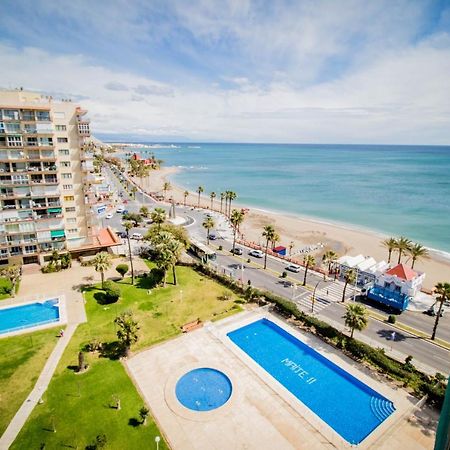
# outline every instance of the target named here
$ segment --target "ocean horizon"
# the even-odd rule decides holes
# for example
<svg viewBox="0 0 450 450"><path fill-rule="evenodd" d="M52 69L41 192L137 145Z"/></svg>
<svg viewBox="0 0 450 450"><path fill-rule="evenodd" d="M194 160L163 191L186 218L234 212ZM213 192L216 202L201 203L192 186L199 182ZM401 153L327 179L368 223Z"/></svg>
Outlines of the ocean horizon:
<svg viewBox="0 0 450 450"><path fill-rule="evenodd" d="M390 236L405 236L450 259L450 146L433 146L334 144L266 144L190 143L170 143L168 148L139 148L138 145L151 145L151 143L136 143L137 147L130 149L144 155L152 152L164 161L164 166L175 166L182 169L170 177L173 182L193 192L201 185L207 195L213 191L219 196L224 190L231 190L237 193L237 202L258 209L278 212Z"/></svg>

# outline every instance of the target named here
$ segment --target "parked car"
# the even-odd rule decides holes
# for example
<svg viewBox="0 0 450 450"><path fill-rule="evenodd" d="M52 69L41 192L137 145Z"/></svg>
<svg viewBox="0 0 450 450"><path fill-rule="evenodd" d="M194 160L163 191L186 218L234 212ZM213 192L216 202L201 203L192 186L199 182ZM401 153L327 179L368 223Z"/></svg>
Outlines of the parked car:
<svg viewBox="0 0 450 450"><path fill-rule="evenodd" d="M295 264L291 264L285 268L286 270L297 273L300 272L301 268L301 267Z"/></svg>
<svg viewBox="0 0 450 450"><path fill-rule="evenodd" d="M141 233L137 233L137 232L132 234L131 238L137 240L141 240L143 239L143 235Z"/></svg>
<svg viewBox="0 0 450 450"><path fill-rule="evenodd" d="M122 206L119 206L116 210L117 213L123 213L125 210L126 209Z"/></svg>
<svg viewBox="0 0 450 450"><path fill-rule="evenodd" d="M427 314L434 317L435 316L436 316L438 310L434 305L424 312ZM444 313L444 308L441 309L440 317L443 317Z"/></svg>
<svg viewBox="0 0 450 450"><path fill-rule="evenodd" d="M116 233L118 237L122 238L126 238L127 237L127 233L124 231L120 231Z"/></svg>
<svg viewBox="0 0 450 450"><path fill-rule="evenodd" d="M263 258L264 256L264 252L260 250L251 250L249 253L250 256L253 256L257 258Z"/></svg>
<svg viewBox="0 0 450 450"><path fill-rule="evenodd" d="M231 249L231 252L235 254L236 255L242 255L243 253L243 252L242 248L238 247L235 247L233 251L233 249Z"/></svg>
<svg viewBox="0 0 450 450"><path fill-rule="evenodd" d="M215 240L217 239L217 235L213 233L212 232L209 236L210 241L211 240Z"/></svg>
<svg viewBox="0 0 450 450"><path fill-rule="evenodd" d="M125 209L122 211L122 215L128 214L129 212L129 211Z"/></svg>
<svg viewBox="0 0 450 450"><path fill-rule="evenodd" d="M109 219L113 218L113 214L112 213L108 213L105 218L108 219Z"/></svg>

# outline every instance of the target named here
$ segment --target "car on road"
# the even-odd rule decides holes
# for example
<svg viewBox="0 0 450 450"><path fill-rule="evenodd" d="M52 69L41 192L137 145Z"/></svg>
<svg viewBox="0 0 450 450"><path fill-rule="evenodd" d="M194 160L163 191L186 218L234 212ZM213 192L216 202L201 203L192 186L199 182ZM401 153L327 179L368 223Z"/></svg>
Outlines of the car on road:
<svg viewBox="0 0 450 450"><path fill-rule="evenodd" d="M107 219L112 219L113 218L113 214L112 213L108 213L105 217Z"/></svg>
<svg viewBox="0 0 450 450"><path fill-rule="evenodd" d="M143 240L143 235L140 233L139 233L136 232L131 235L131 239L139 240Z"/></svg>
<svg viewBox="0 0 450 450"><path fill-rule="evenodd" d="M434 305L429 308L429 309L425 311L425 313L433 317L435 317L437 314L438 309L435 308L435 305ZM445 309L443 307L441 310L440 317L443 317Z"/></svg>
<svg viewBox="0 0 450 450"><path fill-rule="evenodd" d="M217 239L217 235L213 233L212 232L209 236L210 241L211 240L215 240Z"/></svg>
<svg viewBox="0 0 450 450"><path fill-rule="evenodd" d="M127 237L127 233L124 231L120 231L116 233L118 237L122 238L126 238Z"/></svg>
<svg viewBox="0 0 450 450"><path fill-rule="evenodd" d="M257 258L263 258L264 254L264 252L260 250L251 250L248 254Z"/></svg>
<svg viewBox="0 0 450 450"><path fill-rule="evenodd" d="M238 247L235 247L233 251L233 249L229 250L236 255L242 255L243 253L243 252L242 248Z"/></svg>
<svg viewBox="0 0 450 450"><path fill-rule="evenodd" d="M291 264L285 268L286 270L297 273L300 272L301 268L301 267L295 264Z"/></svg>
<svg viewBox="0 0 450 450"><path fill-rule="evenodd" d="M125 210L126 209L122 206L119 206L116 210L117 213L123 213Z"/></svg>
<svg viewBox="0 0 450 450"><path fill-rule="evenodd" d="M125 209L122 211L122 215L125 215L129 213L129 211Z"/></svg>

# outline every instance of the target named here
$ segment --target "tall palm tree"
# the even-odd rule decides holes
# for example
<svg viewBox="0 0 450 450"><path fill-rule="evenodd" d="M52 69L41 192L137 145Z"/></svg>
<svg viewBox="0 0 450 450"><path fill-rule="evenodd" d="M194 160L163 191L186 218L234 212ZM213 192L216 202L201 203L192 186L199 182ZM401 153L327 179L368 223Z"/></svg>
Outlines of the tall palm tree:
<svg viewBox="0 0 450 450"><path fill-rule="evenodd" d="M382 240L382 245L387 248L388 252L388 263L392 262L391 261L392 252L397 249L397 240L394 238L391 237L387 239L383 241Z"/></svg>
<svg viewBox="0 0 450 450"><path fill-rule="evenodd" d="M233 245L232 249L233 255L235 250L236 234L238 230L240 225L243 222L244 218L244 214L240 211L234 208L231 214L230 221L233 226Z"/></svg>
<svg viewBox="0 0 450 450"><path fill-rule="evenodd" d="M95 257L93 261L93 265L96 271L101 273L101 278L102 290L104 287L104 272L110 268L112 264L111 261L111 257L108 253L104 252L99 252Z"/></svg>
<svg viewBox="0 0 450 450"><path fill-rule="evenodd" d="M314 256L310 255L305 255L303 261L305 265L305 271L303 283L303 286L307 285L306 284L307 275L309 268L314 266L315 264L315 260Z"/></svg>
<svg viewBox="0 0 450 450"><path fill-rule="evenodd" d="M202 194L204 192L204 188L201 186L199 186L196 191L198 194L198 207L200 207L200 200L201 192Z"/></svg>
<svg viewBox="0 0 450 450"><path fill-rule="evenodd" d="M275 228L271 225L266 225L263 230L262 236L266 239L265 254L264 265L264 269L266 269L267 265L267 256L269 244L273 239L273 238L276 233Z"/></svg>
<svg viewBox="0 0 450 450"><path fill-rule="evenodd" d="M213 206L214 198L216 198L216 194L214 191L210 193L211 204L210 209L213 210Z"/></svg>
<svg viewBox="0 0 450 450"><path fill-rule="evenodd" d="M347 270L344 277L345 281L342 298L341 302L342 301L343 303L345 301L345 297L347 286L349 283L351 284L355 283L356 279L356 274L357 276L356 270L352 268L352 269Z"/></svg>
<svg viewBox="0 0 450 450"><path fill-rule="evenodd" d="M436 299L437 302L439 302L439 307L436 316L435 322L432 333L431 340L435 339L437 329L443 306L445 301L450 301L450 283L444 282L446 283L438 282L435 287L435 292L438 296Z"/></svg>
<svg viewBox="0 0 450 450"><path fill-rule="evenodd" d="M279 234L277 233L275 233L271 242L272 249L276 247L277 242L281 241L279 240L281 239Z"/></svg>
<svg viewBox="0 0 450 450"><path fill-rule="evenodd" d="M429 254L427 249L420 244L416 243L412 245L411 245L409 249L408 250L409 255L412 257L412 262L411 269L413 269L416 261L421 258L426 258Z"/></svg>
<svg viewBox="0 0 450 450"><path fill-rule="evenodd" d="M220 201L221 199L220 206L220 212L222 213L223 206L223 202L224 198L226 201L226 193L224 192L223 191L220 195Z"/></svg>
<svg viewBox="0 0 450 450"><path fill-rule="evenodd" d="M402 236L397 240L396 245L396 249L398 252L398 260L397 264L400 264L402 255L407 252L410 248L412 243L408 238Z"/></svg>
<svg viewBox="0 0 450 450"><path fill-rule="evenodd" d="M290 241L288 248L289 248L289 255L290 257L292 253L292 249L293 249L295 244L294 243L293 241Z"/></svg>
<svg viewBox="0 0 450 450"><path fill-rule="evenodd" d="M153 236L152 243L154 245L157 255L155 259L155 262L158 268L163 271L163 286L166 287L166 281L167 271L173 266L174 262L174 257L171 246L174 236L169 232L165 231L161 231Z"/></svg>
<svg viewBox="0 0 450 450"><path fill-rule="evenodd" d="M331 265L337 260L338 256L334 251L330 250L326 252L325 252L322 258L323 263L327 265L327 268L328 276L331 270ZM324 272L324 280L326 280L326 276Z"/></svg>
<svg viewBox="0 0 450 450"><path fill-rule="evenodd" d="M163 208L157 207L151 212L150 216L153 222L153 223L157 224L158 228L159 230L160 228L162 223L164 223L166 219L166 212Z"/></svg>
<svg viewBox="0 0 450 450"><path fill-rule="evenodd" d="M206 217L203 222L202 225L207 231L207 243L209 246L210 236L210 229L214 228L215 224L215 223L212 217Z"/></svg>
<svg viewBox="0 0 450 450"><path fill-rule="evenodd" d="M126 311L115 318L114 322L118 326L117 335L119 341L123 345L125 357L129 357L130 348L133 343L137 342L138 338L138 332L139 328L138 324L134 319L132 314L130 311Z"/></svg>
<svg viewBox="0 0 450 450"><path fill-rule="evenodd" d="M173 280L174 285L177 285L176 266L176 265L180 258L181 254L185 248L183 243L179 240L174 237L174 238L169 241L167 245L167 247L171 254L171 264L172 268Z"/></svg>
<svg viewBox="0 0 450 450"><path fill-rule="evenodd" d="M132 254L131 247L129 232L133 227L133 223L131 221L127 221L124 223L124 227L126 231L127 240L128 244L129 256L131 271L131 275L132 285L134 285L134 270Z"/></svg>
<svg viewBox="0 0 450 450"><path fill-rule="evenodd" d="M353 338L354 330L362 331L367 326L368 322L368 316L366 308L360 304L355 303L346 305L346 312L343 317L345 320L345 325L351 329L351 333L350 337Z"/></svg>
<svg viewBox="0 0 450 450"><path fill-rule="evenodd" d="M228 191L228 216L232 215L231 214L231 205L232 201L236 199L237 198L237 194L236 193L232 191Z"/></svg>
<svg viewBox="0 0 450 450"><path fill-rule="evenodd" d="M189 195L189 191L185 190L183 196L184 194L184 205L186 208L186 202L187 198Z"/></svg>
<svg viewBox="0 0 450 450"><path fill-rule="evenodd" d="M167 191L171 190L172 188L172 187L170 183L166 181L167 182L164 182L163 186L164 196L164 200L166 200Z"/></svg>

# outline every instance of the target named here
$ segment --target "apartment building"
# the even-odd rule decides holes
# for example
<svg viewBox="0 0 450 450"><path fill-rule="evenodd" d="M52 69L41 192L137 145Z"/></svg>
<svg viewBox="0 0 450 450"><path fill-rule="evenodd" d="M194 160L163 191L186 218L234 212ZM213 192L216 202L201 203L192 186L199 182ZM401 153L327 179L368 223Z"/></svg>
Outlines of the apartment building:
<svg viewBox="0 0 450 450"><path fill-rule="evenodd" d="M8 91L0 89L0 264L17 263L43 263L53 250L75 252L113 245L114 236L108 239L107 233L97 228L94 221L88 196L93 178L93 156L85 144L90 135L89 122L86 118L87 111L70 101L56 101L47 96L21 90Z"/></svg>

